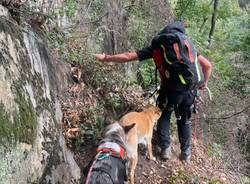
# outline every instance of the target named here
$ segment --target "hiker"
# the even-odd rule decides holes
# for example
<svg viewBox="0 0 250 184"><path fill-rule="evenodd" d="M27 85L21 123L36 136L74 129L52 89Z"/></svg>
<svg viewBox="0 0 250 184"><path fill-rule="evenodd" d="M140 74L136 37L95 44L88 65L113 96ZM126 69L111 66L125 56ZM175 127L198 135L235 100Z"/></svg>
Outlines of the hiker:
<svg viewBox="0 0 250 184"><path fill-rule="evenodd" d="M159 95L157 99L157 106L162 109L162 114L157 124L157 135L159 147L161 148L161 157L164 159L171 159L170 118L173 110L177 119L178 135L181 151L180 160L188 162L190 161L191 153L191 125L189 121L191 114L191 107L194 102L198 87L201 90L206 88L212 70L212 66L208 59L207 59L199 53L196 50L190 39L186 36L185 29L187 26L187 22L183 21L177 21L168 25L152 39L151 45L140 50L132 52L127 52L115 55L99 54L95 54L96 59L103 62L112 62L121 63L138 60L141 61L152 57L160 74L161 80L161 86L159 91Z"/></svg>

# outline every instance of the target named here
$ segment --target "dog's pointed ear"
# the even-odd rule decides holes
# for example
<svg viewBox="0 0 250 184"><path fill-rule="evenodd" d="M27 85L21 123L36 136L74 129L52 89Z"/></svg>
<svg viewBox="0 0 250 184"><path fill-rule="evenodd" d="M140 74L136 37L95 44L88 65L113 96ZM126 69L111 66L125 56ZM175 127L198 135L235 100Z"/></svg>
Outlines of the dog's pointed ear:
<svg viewBox="0 0 250 184"><path fill-rule="evenodd" d="M159 115L163 114L162 113L161 109L157 107L156 108L155 112Z"/></svg>
<svg viewBox="0 0 250 184"><path fill-rule="evenodd" d="M144 104L143 107L144 111L145 110L151 107L154 107L154 105L150 104Z"/></svg>
<svg viewBox="0 0 250 184"><path fill-rule="evenodd" d="M135 123L132 124L127 126L124 126L123 128L126 135L135 125Z"/></svg>

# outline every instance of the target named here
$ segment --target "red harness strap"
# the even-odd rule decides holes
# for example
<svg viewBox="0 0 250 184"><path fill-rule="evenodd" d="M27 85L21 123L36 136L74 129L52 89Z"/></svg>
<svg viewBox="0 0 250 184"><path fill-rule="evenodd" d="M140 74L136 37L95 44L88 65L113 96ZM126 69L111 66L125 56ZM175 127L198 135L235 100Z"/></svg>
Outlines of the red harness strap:
<svg viewBox="0 0 250 184"><path fill-rule="evenodd" d="M107 142L105 143L104 143L98 146L98 148L96 150L97 153L101 152L104 153L108 153L112 152L112 156L118 157L124 159L125 157L125 152L124 148L117 144L118 143L111 142Z"/></svg>
<svg viewBox="0 0 250 184"><path fill-rule="evenodd" d="M86 178L85 179L84 177L83 184L88 184L89 183L89 179L91 175L92 171L93 168L97 161L97 159L95 159L92 164L90 168Z"/></svg>
<svg viewBox="0 0 250 184"><path fill-rule="evenodd" d="M195 146L197 142L197 134L198 120L198 113L194 113L196 114L193 116L195 116L194 119L194 124L193 135L193 139Z"/></svg>

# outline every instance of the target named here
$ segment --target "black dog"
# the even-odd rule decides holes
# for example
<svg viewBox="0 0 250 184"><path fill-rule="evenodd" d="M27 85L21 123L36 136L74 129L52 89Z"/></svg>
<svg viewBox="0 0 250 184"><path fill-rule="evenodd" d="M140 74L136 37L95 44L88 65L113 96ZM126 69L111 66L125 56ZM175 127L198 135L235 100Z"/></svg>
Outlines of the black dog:
<svg viewBox="0 0 250 184"><path fill-rule="evenodd" d="M125 181L127 181L127 164L125 144L125 135L130 129L134 127L135 124L125 127L123 127L117 122L107 126L104 132L104 139L101 140L97 149L97 154L83 171L85 177L83 182L86 184L124 184Z"/></svg>

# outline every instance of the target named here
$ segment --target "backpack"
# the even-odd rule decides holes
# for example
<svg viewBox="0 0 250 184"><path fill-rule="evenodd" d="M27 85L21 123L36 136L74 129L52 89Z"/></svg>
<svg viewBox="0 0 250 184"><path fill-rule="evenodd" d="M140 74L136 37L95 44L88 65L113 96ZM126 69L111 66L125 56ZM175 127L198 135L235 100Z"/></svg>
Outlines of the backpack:
<svg viewBox="0 0 250 184"><path fill-rule="evenodd" d="M204 76L197 58L197 50L192 42L185 33L184 27L181 22L174 22L163 29L158 35L154 37L151 44L153 51L153 59L157 69L159 71L162 84L166 84L168 88L177 91L186 91L198 88L204 81Z"/></svg>

